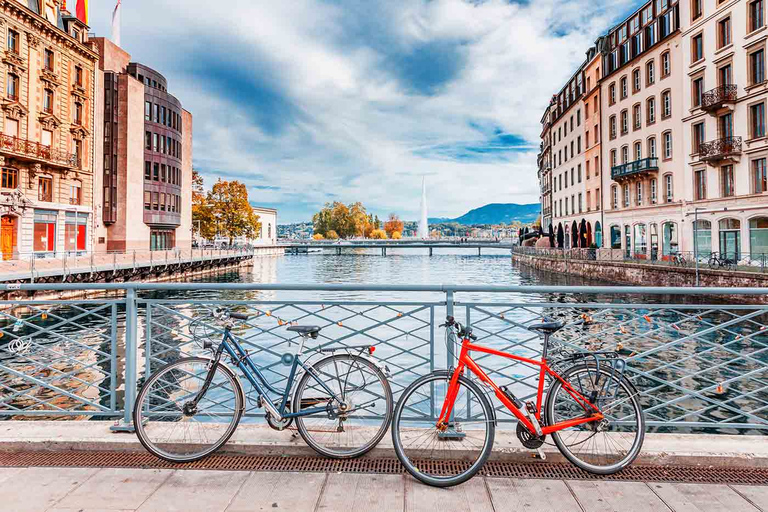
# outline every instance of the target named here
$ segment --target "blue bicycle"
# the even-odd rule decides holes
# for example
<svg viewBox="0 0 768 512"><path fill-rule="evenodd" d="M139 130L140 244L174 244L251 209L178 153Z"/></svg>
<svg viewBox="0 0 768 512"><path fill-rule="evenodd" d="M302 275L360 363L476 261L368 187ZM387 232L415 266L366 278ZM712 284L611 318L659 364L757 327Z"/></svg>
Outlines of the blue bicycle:
<svg viewBox="0 0 768 512"><path fill-rule="evenodd" d="M291 326L286 329L301 337L295 354L283 354L283 363L291 365L285 388L280 391L270 384L247 352L232 333L235 320L247 322L249 315L219 308L197 325L209 325L212 319L224 328L221 342L216 346L209 337L203 338L203 349L211 351L211 357L185 357L163 366L146 381L138 394L133 414L137 436L144 447L158 458L177 463L191 462L208 456L225 444L234 433L245 411L246 397L241 383L236 375L222 360L227 357L253 387L257 396L256 405L264 410L268 425L277 430L285 430L295 419L298 431L308 445L324 456L335 458L353 458L364 454L376 446L386 433L393 413L393 397L386 375L387 370L372 357L373 348L367 345L354 347L342 346L321 348L317 352L322 357L310 365L301 361L305 341L317 339L321 329L316 326ZM302 369L303 373L291 396L294 381ZM276 399L271 399L269 393L280 396Z"/></svg>

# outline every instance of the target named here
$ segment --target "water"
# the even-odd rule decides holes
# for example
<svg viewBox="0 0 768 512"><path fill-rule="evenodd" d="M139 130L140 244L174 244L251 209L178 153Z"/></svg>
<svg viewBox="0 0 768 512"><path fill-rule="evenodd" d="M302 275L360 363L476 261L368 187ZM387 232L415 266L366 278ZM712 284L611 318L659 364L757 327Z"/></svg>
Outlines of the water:
<svg viewBox="0 0 768 512"><path fill-rule="evenodd" d="M717 303L715 299L679 296L532 294L457 293L456 318L464 322L468 315L483 344L524 357L539 357L541 340L519 325L543 315L574 321L582 315L594 320L586 327L568 327L557 338L580 348L617 350L646 375L633 378L643 392L649 420L754 422L754 417L739 416L738 410L756 411L758 417L766 417L765 373L768 362L768 339L760 330L768 321L764 315L733 321L746 311L706 310L650 306L637 310L624 305ZM150 339L151 370L182 355L200 352L192 337L189 320L202 313L199 303L246 301L240 308L257 315L235 332L271 381L281 386L285 383L285 369L279 357L295 350L284 327L293 322L323 325L324 343L337 339L346 344L377 343L377 353L393 370L396 395L409 382L434 368L448 367L448 356L441 329L432 333L430 314L438 323L445 313L443 293L192 290L173 292L141 292L140 299L151 301L152 328L147 330L146 305L140 305L139 338ZM49 383L43 387L0 368L0 409L63 409L77 412L122 406L122 384L124 313L117 305L113 327L111 305L96 304L16 313L33 324L13 332L11 320L0 326L0 365ZM386 258L377 250L357 249L339 256L333 252L257 258L252 268L206 276L204 281L296 284L491 285L604 285L608 283L513 266L508 251L484 249L481 257L472 249L436 250L432 258L422 249L389 249ZM476 357L498 384L507 384L519 397L530 395L536 376L532 369L498 358ZM9 352L9 342L20 337L34 341L27 353ZM145 375L147 345L139 346L139 376ZM694 427L692 431L746 432L752 429ZM712 391L713 384L726 382L721 394ZM251 410L249 420L260 419L263 412ZM664 351L639 356L663 345ZM611 308L594 308L595 303L611 304ZM730 327L714 328L730 321Z"/></svg>

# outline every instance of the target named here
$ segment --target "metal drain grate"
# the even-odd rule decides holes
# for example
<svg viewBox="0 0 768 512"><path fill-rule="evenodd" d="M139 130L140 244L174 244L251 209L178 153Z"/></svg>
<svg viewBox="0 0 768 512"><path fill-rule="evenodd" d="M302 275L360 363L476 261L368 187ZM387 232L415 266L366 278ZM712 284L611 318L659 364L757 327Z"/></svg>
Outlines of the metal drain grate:
<svg viewBox="0 0 768 512"><path fill-rule="evenodd" d="M172 464L158 459L147 453L91 452L2 452L0 456L0 467L110 467L262 471L288 472L327 472L401 474L406 473L397 459L383 459L365 458L349 460L338 460L315 457L302 457L213 455L203 460L187 464ZM618 474L602 477L587 473L567 463L525 463L487 462L480 474L492 477L583 480L600 479L619 481L680 482L734 484L768 485L768 468L737 468L674 466L632 466ZM422 466L436 472L442 467L453 467L461 463L457 461L425 461Z"/></svg>

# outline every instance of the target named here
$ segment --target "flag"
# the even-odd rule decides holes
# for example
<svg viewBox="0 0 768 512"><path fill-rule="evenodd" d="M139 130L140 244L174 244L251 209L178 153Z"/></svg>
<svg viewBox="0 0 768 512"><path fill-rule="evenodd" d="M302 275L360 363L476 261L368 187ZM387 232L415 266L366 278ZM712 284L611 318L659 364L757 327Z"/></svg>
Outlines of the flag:
<svg viewBox="0 0 768 512"><path fill-rule="evenodd" d="M112 41L115 45L120 46L121 44L121 0L117 0L117 1L112 17Z"/></svg>
<svg viewBox="0 0 768 512"><path fill-rule="evenodd" d="M88 0L77 0L76 5L76 17L81 21L87 25L88 23Z"/></svg>

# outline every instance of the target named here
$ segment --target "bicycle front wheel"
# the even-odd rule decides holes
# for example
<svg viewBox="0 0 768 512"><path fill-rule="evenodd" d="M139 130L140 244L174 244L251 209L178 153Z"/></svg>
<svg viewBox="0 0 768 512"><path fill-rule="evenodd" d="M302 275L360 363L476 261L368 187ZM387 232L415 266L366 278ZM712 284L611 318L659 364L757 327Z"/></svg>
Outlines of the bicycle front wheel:
<svg viewBox="0 0 768 512"><path fill-rule="evenodd" d="M480 388L466 377L460 375L458 383L459 389L453 405L453 412L448 425L438 426L437 421L446 398L451 378L449 372L436 372L415 380L403 393L395 408L392 426L393 443L399 460L413 477L426 484L438 487L446 487L463 483L475 475L483 466L492 451L495 433L495 416L490 403Z"/></svg>
<svg viewBox="0 0 768 512"><path fill-rule="evenodd" d="M352 458L360 456L374 448L384 436L391 421L394 401L388 380L382 371L371 361L359 356L347 354L338 354L317 361L304 375L297 387L293 400L293 411L298 414L303 411L308 414L296 417L298 431L307 444L320 454L333 458Z"/></svg>
<svg viewBox="0 0 768 512"><path fill-rule="evenodd" d="M235 375L227 367L220 363L213 367L213 361L206 358L185 358L164 366L147 380L137 398L133 413L133 418L137 436L144 447L155 456L170 462L183 463L198 460L212 453L225 444L234 432L242 415L244 404L243 390ZM210 374L211 379L208 389L195 405L194 401Z"/></svg>
<svg viewBox="0 0 768 512"><path fill-rule="evenodd" d="M597 474L613 474L630 465L639 454L645 435L645 421L637 390L629 381L606 365L601 365L599 372L595 365L584 364L571 367L562 376L572 389L567 389L560 380L556 380L548 393L546 403L547 423L551 426L561 422L582 418L588 411L574 399L573 390L585 397L594 399L594 404L604 416L603 420L584 424L552 433L552 437L561 453L571 462L583 470Z"/></svg>

